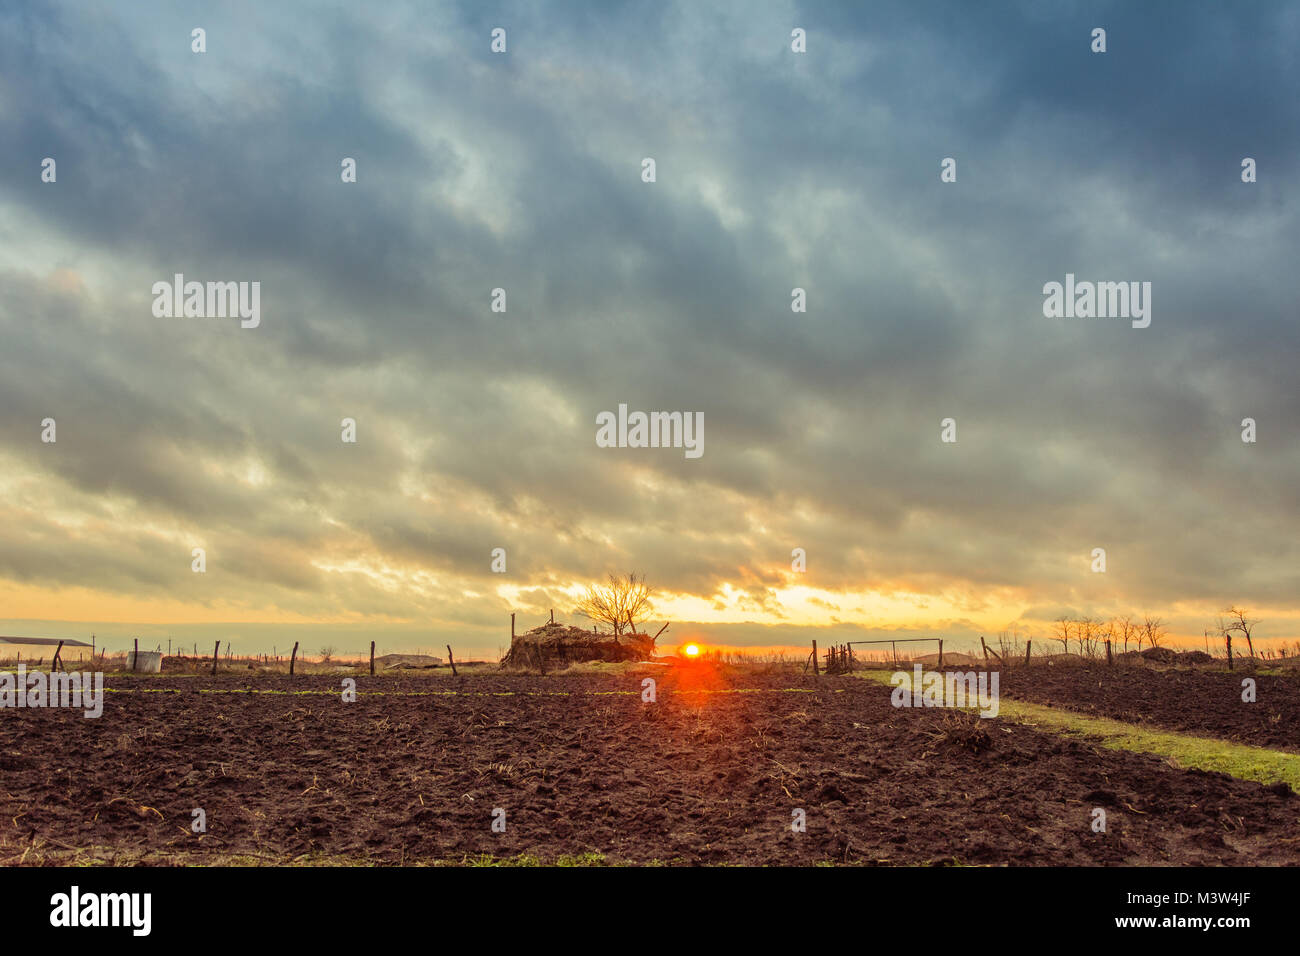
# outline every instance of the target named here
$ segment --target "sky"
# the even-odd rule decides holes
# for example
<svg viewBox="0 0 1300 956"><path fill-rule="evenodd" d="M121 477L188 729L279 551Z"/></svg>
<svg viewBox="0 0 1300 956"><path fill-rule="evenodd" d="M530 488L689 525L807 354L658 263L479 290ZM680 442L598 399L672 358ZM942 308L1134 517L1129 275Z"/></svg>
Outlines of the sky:
<svg viewBox="0 0 1300 956"><path fill-rule="evenodd" d="M945 637L957 648L1009 629L1045 639L1057 617L1158 614L1176 640L1196 643L1227 603L1252 609L1265 645L1300 638L1296 251L1300 141L1300 4L951 2L819 3L9 3L0 8L0 634L206 644L218 639L245 653L329 645L346 654L458 647L457 656L493 656L508 645L511 612L526 626L571 615L583 586L612 572L642 571L659 591L651 625L673 621L664 639L771 649L902 636ZM1077 280L1151 282L1151 323L1044 315L1044 284ZM703 416L703 452L598 445L597 416L620 407ZM153 285L185 279L260 283L260 318L157 316Z"/></svg>

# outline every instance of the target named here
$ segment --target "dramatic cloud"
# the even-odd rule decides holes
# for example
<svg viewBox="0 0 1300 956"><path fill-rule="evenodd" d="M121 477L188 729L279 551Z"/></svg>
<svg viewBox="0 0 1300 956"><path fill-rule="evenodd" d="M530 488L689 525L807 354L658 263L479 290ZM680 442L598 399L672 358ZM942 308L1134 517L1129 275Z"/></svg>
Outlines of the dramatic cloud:
<svg viewBox="0 0 1300 956"><path fill-rule="evenodd" d="M1158 612L1191 637L1229 600L1258 608L1273 639L1298 635L1297 326L1295 283L1299 10L1178 3L1092 5L842 4L399 5L49 5L19 1L0 10L0 466L0 623L16 632L213 635L253 650L327 631L402 648L451 642L489 654L503 642L509 615L568 614L576 587L609 571L642 570L661 588L660 612L701 638L743 645L802 645L813 632L974 636L1013 625L1044 632L1055 615ZM190 280L261 282L261 324L252 330L229 318L155 318L151 287L180 273ZM1043 284L1078 279L1152 283L1152 323L1044 317ZM596 447L596 415L619 407L704 413L704 451ZM508 53L488 49L495 26L508 29ZM807 29L808 53L790 51L792 28ZM957 182L940 182L942 158L957 159ZM1095 26L1107 29L1107 53L1089 51ZM507 549L508 573L490 571L494 547ZM1258 161L1258 183L1240 181L1245 156ZM192 548L206 549L208 573L191 572ZM57 160L57 183L41 182L42 158ZM1258 421L1258 443L1240 441L1245 417ZM206 29L207 53L190 52L193 28ZM1089 570L1095 547L1107 549L1107 573ZM357 160L357 183L340 181L344 157ZM794 547L807 549L807 573L790 570ZM656 159L657 182L641 182L642 158ZM791 312L793 288L806 289L808 312ZM340 441L343 418L357 421L357 443ZM956 419L956 443L939 441L944 418ZM57 420L57 443L41 442L44 418ZM507 290L507 312L490 310L495 288Z"/></svg>

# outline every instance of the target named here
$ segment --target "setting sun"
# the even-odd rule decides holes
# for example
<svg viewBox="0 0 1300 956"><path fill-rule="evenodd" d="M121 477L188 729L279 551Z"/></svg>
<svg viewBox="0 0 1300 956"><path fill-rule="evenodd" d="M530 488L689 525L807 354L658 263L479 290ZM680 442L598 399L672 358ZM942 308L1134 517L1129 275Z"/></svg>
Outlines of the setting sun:
<svg viewBox="0 0 1300 956"><path fill-rule="evenodd" d="M683 650L684 654L688 657L695 657L699 655L700 651L699 647L695 644L692 643L685 646Z"/></svg>

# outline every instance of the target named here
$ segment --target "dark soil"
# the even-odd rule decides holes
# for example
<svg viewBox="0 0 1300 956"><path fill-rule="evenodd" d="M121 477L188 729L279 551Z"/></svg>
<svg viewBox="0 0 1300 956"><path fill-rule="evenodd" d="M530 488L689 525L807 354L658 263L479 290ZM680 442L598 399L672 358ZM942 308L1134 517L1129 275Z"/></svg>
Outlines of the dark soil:
<svg viewBox="0 0 1300 956"><path fill-rule="evenodd" d="M1001 693L1009 697L1058 707L1082 713L1270 748L1300 751L1300 673L1294 671L1285 675L1260 675L1238 672L1124 666L1087 665L1072 667L1036 667L1001 673ZM1251 676L1256 682L1256 702L1242 702L1242 679Z"/></svg>
<svg viewBox="0 0 1300 956"><path fill-rule="evenodd" d="M281 863L318 854L389 864L535 855L548 862L566 854L601 853L611 862L806 865L821 862L912 864L1300 864L1300 797L1213 773L1180 770L1155 757L1099 748L1010 723L944 710L892 708L887 687L857 678L729 676L695 665L645 671L659 680L657 703L641 702L641 674L359 677L359 700L343 704L335 677L113 677L102 719L66 710L0 710L0 863L75 862L81 852L146 862L224 862L234 853ZM208 833L191 833L192 808L206 810ZM1092 833L1092 811L1106 810L1108 833ZM506 833L491 831L493 808L506 810ZM806 811L807 832L790 830L795 808Z"/></svg>

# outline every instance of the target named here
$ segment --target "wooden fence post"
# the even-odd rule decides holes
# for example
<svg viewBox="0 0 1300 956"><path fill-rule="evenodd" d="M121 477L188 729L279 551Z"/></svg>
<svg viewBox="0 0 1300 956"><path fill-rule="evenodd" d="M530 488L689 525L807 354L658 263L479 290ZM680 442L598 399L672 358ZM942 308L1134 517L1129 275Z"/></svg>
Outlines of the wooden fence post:
<svg viewBox="0 0 1300 956"><path fill-rule="evenodd" d="M1032 643L1032 639L1027 639L1026 644L1025 661L1025 665L1028 666L1030 662L1031 649Z"/></svg>
<svg viewBox="0 0 1300 956"><path fill-rule="evenodd" d="M989 655L988 648L982 635L980 638L983 652L983 656L987 667L989 660Z"/></svg>
<svg viewBox="0 0 1300 956"><path fill-rule="evenodd" d="M817 643L815 639L812 642L812 656L814 675L818 677L820 673L819 669Z"/></svg>
<svg viewBox="0 0 1300 956"><path fill-rule="evenodd" d="M446 645L447 647L449 662L453 672L453 676L458 676L454 660L454 656L450 645Z"/></svg>
<svg viewBox="0 0 1300 956"><path fill-rule="evenodd" d="M61 658L61 650L64 642L60 640L53 659L51 667L52 671L58 670L62 663Z"/></svg>
<svg viewBox="0 0 1300 956"><path fill-rule="evenodd" d="M944 665L943 654L943 640L939 638L938 645L939 643L938 660L937 665L938 669L942 669Z"/></svg>
<svg viewBox="0 0 1300 956"><path fill-rule="evenodd" d="M375 665L374 661L375 655L375 643L373 640L370 644L370 676L374 677L375 671Z"/></svg>
<svg viewBox="0 0 1300 956"><path fill-rule="evenodd" d="M220 643L218 639L214 648L214 653L212 665L212 674L217 675L217 670L219 658L219 647ZM137 642L137 648L138 646L138 640Z"/></svg>
<svg viewBox="0 0 1300 956"><path fill-rule="evenodd" d="M515 637L515 613L511 613L511 638L513 643Z"/></svg>
<svg viewBox="0 0 1300 956"><path fill-rule="evenodd" d="M1111 640L1107 638L1105 642L1106 648L1106 654L1107 664L1109 665L1113 664Z"/></svg>
<svg viewBox="0 0 1300 956"><path fill-rule="evenodd" d="M138 637L134 639L134 655L132 661L132 671L135 672L138 668Z"/></svg>
<svg viewBox="0 0 1300 956"><path fill-rule="evenodd" d="M295 642L291 656L290 675L293 677L296 663L296 656L299 645L299 643Z"/></svg>

